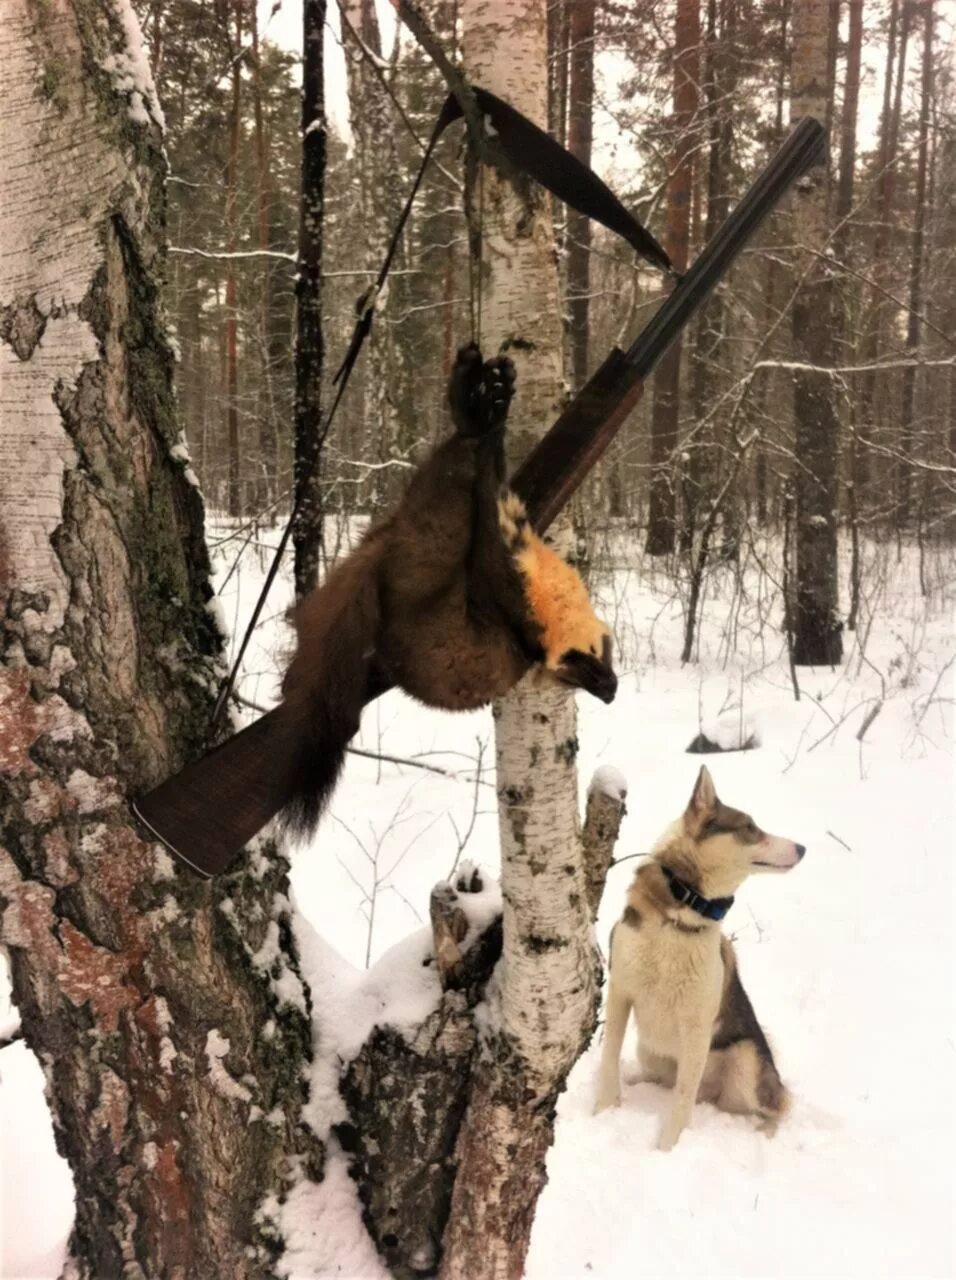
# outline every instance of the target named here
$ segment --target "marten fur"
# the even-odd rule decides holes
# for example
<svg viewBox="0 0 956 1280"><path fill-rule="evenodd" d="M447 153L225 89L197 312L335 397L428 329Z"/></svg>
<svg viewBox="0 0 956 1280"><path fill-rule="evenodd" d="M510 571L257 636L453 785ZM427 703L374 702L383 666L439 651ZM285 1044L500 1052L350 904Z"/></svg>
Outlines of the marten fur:
<svg viewBox="0 0 956 1280"><path fill-rule="evenodd" d="M609 633L594 615L581 578L532 531L519 498L504 489L504 425L513 389L514 369L506 358L485 363L475 346L460 351L448 393L456 430L416 472L394 515L371 529L358 547L296 611L297 647L287 670L280 705L133 803L141 819L184 860L206 876L226 870L236 853L279 811L294 833L311 831L330 795L367 700L395 684L428 705L451 710L477 708L508 691L534 663L558 678L610 702L616 690Z"/></svg>
<svg viewBox="0 0 956 1280"><path fill-rule="evenodd" d="M348 741L358 730L362 708L373 690L395 684L427 705L448 710L475 709L504 694L537 662L566 684L581 687L610 703L616 690L608 629L594 616L582 579L532 531L519 498L504 489L504 426L514 386L514 367L505 357L485 362L474 345L460 350L449 386L449 401L456 430L417 470L396 512L369 531L357 549L295 611L297 646L283 683L283 710L302 737L292 797L282 816L299 833L312 830L340 773Z"/></svg>

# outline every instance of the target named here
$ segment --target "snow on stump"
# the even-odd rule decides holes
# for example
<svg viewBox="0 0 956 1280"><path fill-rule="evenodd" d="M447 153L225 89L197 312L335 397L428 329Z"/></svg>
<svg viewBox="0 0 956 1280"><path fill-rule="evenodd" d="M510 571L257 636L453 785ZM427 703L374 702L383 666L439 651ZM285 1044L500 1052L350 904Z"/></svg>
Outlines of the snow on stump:
<svg viewBox="0 0 956 1280"><path fill-rule="evenodd" d="M468 863L463 863L451 880L436 884L429 901L434 945L422 963L433 966L442 991L435 1007L415 1030L386 1025L387 1009L350 1065L339 1090L349 1109L350 1122L337 1128L339 1140L350 1155L362 1199L366 1226L393 1276L400 1280L435 1273L455 1179L455 1147L469 1089L477 1040L474 1012L502 951L501 897L498 883Z"/></svg>

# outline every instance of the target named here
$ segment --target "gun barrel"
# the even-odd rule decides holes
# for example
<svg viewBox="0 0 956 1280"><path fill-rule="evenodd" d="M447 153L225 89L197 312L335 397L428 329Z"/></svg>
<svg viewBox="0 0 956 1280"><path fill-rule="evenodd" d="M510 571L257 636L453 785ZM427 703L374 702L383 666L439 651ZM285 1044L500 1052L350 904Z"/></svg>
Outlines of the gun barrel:
<svg viewBox="0 0 956 1280"><path fill-rule="evenodd" d="M806 116L796 126L775 155L627 351L624 359L633 376L643 379L649 375L670 344L709 294L792 183L825 157L826 131L817 120Z"/></svg>

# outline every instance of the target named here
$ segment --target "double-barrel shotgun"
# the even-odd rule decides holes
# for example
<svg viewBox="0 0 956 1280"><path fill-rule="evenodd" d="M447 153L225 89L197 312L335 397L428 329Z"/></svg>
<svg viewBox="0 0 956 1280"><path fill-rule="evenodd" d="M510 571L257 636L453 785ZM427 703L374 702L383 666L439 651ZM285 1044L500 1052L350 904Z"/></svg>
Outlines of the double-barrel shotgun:
<svg viewBox="0 0 956 1280"><path fill-rule="evenodd" d="M648 377L669 346L725 274L790 186L825 157L826 135L820 123L808 117L801 120L735 208L627 350L614 349L511 478L510 485L524 500L534 527L541 533L548 527L613 440L620 427L639 400ZM133 803L134 810L151 831L192 868L208 877L225 870L244 846L287 804L294 767L279 716L273 710ZM386 684L368 690L368 702L387 690Z"/></svg>

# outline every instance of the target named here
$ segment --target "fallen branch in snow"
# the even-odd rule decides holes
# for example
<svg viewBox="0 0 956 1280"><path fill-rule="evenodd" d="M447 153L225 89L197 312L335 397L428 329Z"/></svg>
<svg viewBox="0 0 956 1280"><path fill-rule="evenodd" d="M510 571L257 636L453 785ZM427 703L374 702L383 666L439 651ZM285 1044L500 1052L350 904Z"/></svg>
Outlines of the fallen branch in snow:
<svg viewBox="0 0 956 1280"><path fill-rule="evenodd" d="M851 846L835 833L828 829L825 833L833 839L849 852L853 852Z"/></svg>
<svg viewBox="0 0 956 1280"><path fill-rule="evenodd" d="M856 735L857 741L862 742L867 731L882 709L883 705L883 700L878 700L870 709L865 716L859 729Z"/></svg>
<svg viewBox="0 0 956 1280"><path fill-rule="evenodd" d="M916 720L915 729L919 728L930 706L936 699L936 693L945 675L946 675L956 659L956 655L953 655L939 671L931 689L925 697L924 705ZM918 697L913 705L915 709L916 702L921 701Z"/></svg>
<svg viewBox="0 0 956 1280"><path fill-rule="evenodd" d="M807 754L811 753L819 746L832 737L847 720L861 707L873 700L869 698L864 698L858 702L838 720L831 718L833 722L828 730L808 747ZM820 706L819 702L815 705Z"/></svg>

